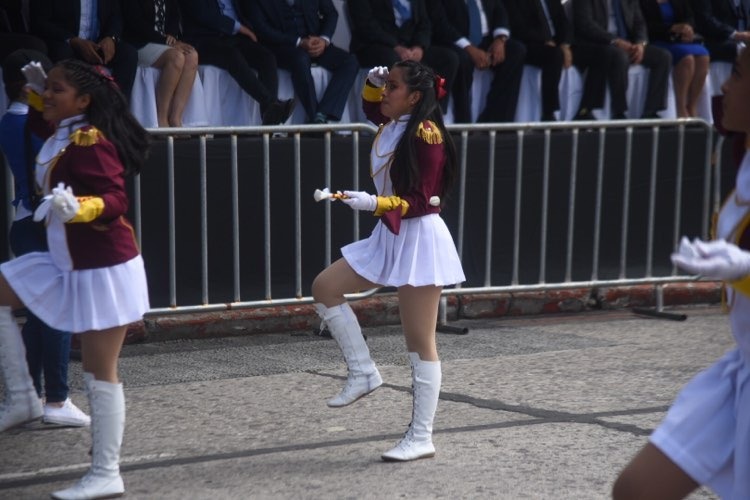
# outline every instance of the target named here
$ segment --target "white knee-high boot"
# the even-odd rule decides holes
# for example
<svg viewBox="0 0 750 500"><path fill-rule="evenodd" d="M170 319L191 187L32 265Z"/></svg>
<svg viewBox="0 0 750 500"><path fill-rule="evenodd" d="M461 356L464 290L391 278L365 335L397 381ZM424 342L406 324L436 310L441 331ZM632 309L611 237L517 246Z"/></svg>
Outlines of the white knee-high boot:
<svg viewBox="0 0 750 500"><path fill-rule="evenodd" d="M124 494L124 485L119 470L119 459L125 421L125 404L122 384L118 384L95 380L91 373L83 373L87 390L91 414L92 454L92 466L82 479L70 488L52 493L52 498L60 500L87 500L118 497Z"/></svg>
<svg viewBox="0 0 750 500"><path fill-rule="evenodd" d="M26 353L21 334L10 307L2 306L0 310L0 369L4 378L6 389L5 398L0 407L0 432L4 431L42 417L43 413L42 404L34 388L26 360Z"/></svg>
<svg viewBox="0 0 750 500"><path fill-rule="evenodd" d="M378 388L382 383L382 379L373 361L370 356L368 347L362 335L360 326L356 316L347 302L340 305L328 308L321 304L315 304L317 312L326 325L339 346L345 359L348 369L348 377L346 385L340 394L327 402L329 407L339 407L348 405Z"/></svg>
<svg viewBox="0 0 750 500"><path fill-rule="evenodd" d="M413 387L413 407L412 420L404 437L394 448L383 454L381 458L385 461L408 461L423 458L433 457L436 453L431 438L434 418L438 402L441 384L441 361L422 361L417 353L410 353L409 358L412 369Z"/></svg>

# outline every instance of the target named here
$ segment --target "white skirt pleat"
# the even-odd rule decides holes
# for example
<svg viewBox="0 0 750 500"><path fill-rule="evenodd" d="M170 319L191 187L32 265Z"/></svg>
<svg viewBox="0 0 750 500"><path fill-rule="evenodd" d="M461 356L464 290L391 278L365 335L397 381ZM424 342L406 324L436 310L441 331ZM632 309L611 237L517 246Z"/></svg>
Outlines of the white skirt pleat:
<svg viewBox="0 0 750 500"><path fill-rule="evenodd" d="M357 274L376 284L398 287L403 285L420 286L432 285L445 286L463 282L465 278L457 251L451 235L442 218L437 213L424 216L402 220L399 235L392 234L380 220L368 238L347 245L341 249L342 255Z"/></svg>
<svg viewBox="0 0 750 500"><path fill-rule="evenodd" d="M750 367L739 349L734 349L726 354L712 366L697 375L681 390L664 420L650 437L650 441L697 482L714 490L721 498L738 500L750 498Z"/></svg>
<svg viewBox="0 0 750 500"><path fill-rule="evenodd" d="M143 314L149 309L148 291L143 260L140 255L124 263L109 267L68 271L61 270L54 263L49 252L33 252L19 257L0 265L0 271L16 294L27 308L48 325L58 330L77 333L126 325L142 319Z"/></svg>

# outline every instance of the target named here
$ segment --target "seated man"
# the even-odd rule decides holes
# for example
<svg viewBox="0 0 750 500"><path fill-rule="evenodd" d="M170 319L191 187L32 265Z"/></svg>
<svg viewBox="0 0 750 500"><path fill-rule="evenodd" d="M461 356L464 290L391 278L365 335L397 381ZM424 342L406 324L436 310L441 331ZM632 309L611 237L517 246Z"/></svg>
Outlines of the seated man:
<svg viewBox="0 0 750 500"><path fill-rule="evenodd" d="M348 11L351 21L352 38L350 44L350 52L356 56L360 66L368 69L378 65L390 67L398 61L411 60L421 62L431 67L446 80L446 88L451 88L455 79L458 66L458 59L453 50L431 44L432 30L425 0L347 0ZM445 112L448 99L443 99L441 105ZM430 0L431 9L435 0Z"/></svg>
<svg viewBox="0 0 750 500"><path fill-rule="evenodd" d="M724 61L734 64L739 48L743 48L750 40L750 0L691 0L692 7L696 23L696 31L703 35L705 45L709 52L711 60Z"/></svg>
<svg viewBox="0 0 750 500"><path fill-rule="evenodd" d="M650 70L648 85L642 118L658 118L658 111L665 109L671 63L671 56L668 51L648 44L647 29L638 0L573 0L575 41L573 51L575 64L582 71L586 71L583 96L576 119L594 119L591 110L603 107L608 82L611 95L611 117L615 119L626 119L627 104L626 95L628 81L628 69L631 64L641 64Z"/></svg>
<svg viewBox="0 0 750 500"><path fill-rule="evenodd" d="M252 0L245 3L251 21L255 27L260 41L274 52L280 67L290 71L295 94L305 110L308 123L325 123L330 120L339 121L359 69L356 57L330 43L336 27L338 14L332 0L307 0L303 2L271 0ZM318 102L310 69L313 63L332 72L332 77L320 102Z"/></svg>
<svg viewBox="0 0 750 500"><path fill-rule="evenodd" d="M125 96L130 97L137 67L137 51L133 46L121 40L122 24L121 6L119 0L31 0L30 8L31 31L43 39L47 44L49 55L53 62L70 58L78 58L95 65L102 65L111 69L112 75Z"/></svg>
<svg viewBox="0 0 750 500"><path fill-rule="evenodd" d="M213 65L227 71L244 91L259 103L263 125L273 125L283 123L287 120L293 110L294 100L279 101L277 97L278 89L278 78L276 61L272 52L258 42L256 34L249 28L249 24L235 4L235 0L180 0L182 17L183 39L197 50L201 64Z"/></svg>
<svg viewBox="0 0 750 500"><path fill-rule="evenodd" d="M434 0L430 12L434 28L433 41L454 53L460 62L452 92L455 122L460 123L471 123L471 91L474 69L489 70L494 74L484 109L478 117L478 122L510 122L514 120L526 51L523 44L510 38L509 18L501 0Z"/></svg>
<svg viewBox="0 0 750 500"><path fill-rule="evenodd" d="M513 36L526 46L526 64L541 68L542 121L555 121L554 113L560 109L559 89L562 70L571 66L573 61L571 47L572 31L560 0L505 0L508 8Z"/></svg>
<svg viewBox="0 0 750 500"><path fill-rule="evenodd" d="M22 49L27 49L36 51L46 55L47 49L43 41L37 37L33 36L28 33L28 23L23 13L22 0L0 0L0 63L13 52Z"/></svg>

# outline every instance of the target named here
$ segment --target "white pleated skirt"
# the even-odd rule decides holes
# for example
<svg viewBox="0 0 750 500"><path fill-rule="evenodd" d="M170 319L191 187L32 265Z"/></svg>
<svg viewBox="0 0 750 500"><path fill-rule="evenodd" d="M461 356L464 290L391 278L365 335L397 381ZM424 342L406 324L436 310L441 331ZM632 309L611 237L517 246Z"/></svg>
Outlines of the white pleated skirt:
<svg viewBox="0 0 750 500"><path fill-rule="evenodd" d="M342 255L357 274L376 284L398 287L403 285L420 286L432 285L445 286L463 282L465 278L455 244L443 219L437 214L430 214L420 217L403 219L398 236L392 233L379 221L368 238L347 245L341 249Z"/></svg>
<svg viewBox="0 0 750 500"><path fill-rule="evenodd" d="M148 43L138 50L138 65L150 67L157 61L162 54L172 48L166 44Z"/></svg>
<svg viewBox="0 0 750 500"><path fill-rule="evenodd" d="M739 349L734 349L726 354L712 366L697 375L681 390L664 420L650 437L650 441L697 482L712 489L723 499L750 499L750 367Z"/></svg>
<svg viewBox="0 0 750 500"><path fill-rule="evenodd" d="M0 265L0 271L25 306L45 323L55 329L75 333L106 329L129 324L142 319L143 314L149 309L148 291L143 260L140 255L122 264L104 268L64 271L55 265L49 252L33 252L21 256Z"/></svg>

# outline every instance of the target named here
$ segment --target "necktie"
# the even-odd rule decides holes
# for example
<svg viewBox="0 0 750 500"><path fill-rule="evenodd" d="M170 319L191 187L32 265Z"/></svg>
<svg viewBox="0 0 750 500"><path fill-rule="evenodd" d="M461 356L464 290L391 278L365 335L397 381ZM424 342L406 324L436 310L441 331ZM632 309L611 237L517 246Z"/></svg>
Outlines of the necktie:
<svg viewBox="0 0 750 500"><path fill-rule="evenodd" d="M467 0L467 5L469 17L469 40L473 45L477 46L481 43L482 39L481 15L476 0Z"/></svg>
<svg viewBox="0 0 750 500"><path fill-rule="evenodd" d="M411 19L411 8L409 4L405 3L408 0L392 0L393 7L398 13L401 19L401 24L405 23Z"/></svg>
<svg viewBox="0 0 750 500"><path fill-rule="evenodd" d="M613 13L615 18L615 22L617 30L617 34L619 38L628 39L628 31L625 25L622 11L621 0L612 0L612 5Z"/></svg>

